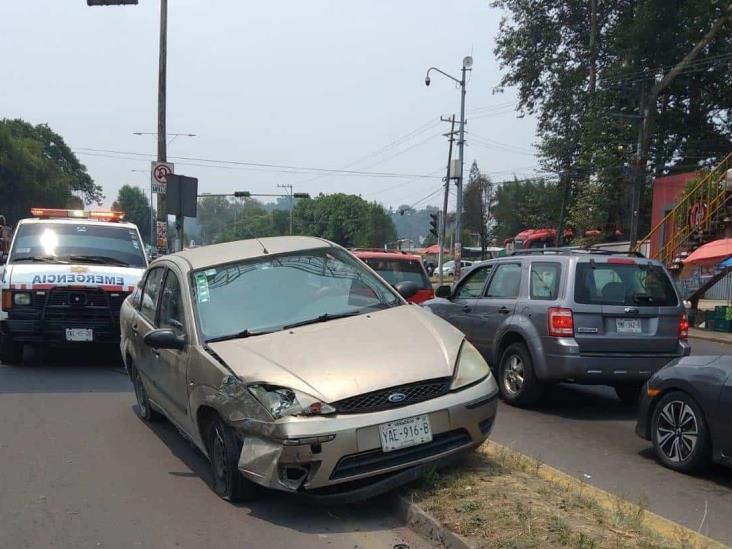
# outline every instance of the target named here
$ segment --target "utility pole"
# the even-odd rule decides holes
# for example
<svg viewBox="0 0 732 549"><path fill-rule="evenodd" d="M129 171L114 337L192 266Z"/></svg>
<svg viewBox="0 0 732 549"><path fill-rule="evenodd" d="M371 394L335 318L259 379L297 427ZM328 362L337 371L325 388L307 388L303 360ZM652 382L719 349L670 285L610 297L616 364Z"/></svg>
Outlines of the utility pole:
<svg viewBox="0 0 732 549"><path fill-rule="evenodd" d="M639 236L639 219L640 205L642 190L646 174L646 168L643 156L644 143L646 139L647 123L647 109L645 88L641 82L641 91L639 107L640 116L639 121L638 139L634 161L633 179L631 187L631 199L630 204L631 216L629 232L629 251L635 250Z"/></svg>
<svg viewBox="0 0 732 549"><path fill-rule="evenodd" d="M293 233L293 219L294 203L293 184L278 184L277 187L287 190L290 201L289 224L289 234L292 235Z"/></svg>
<svg viewBox="0 0 732 549"><path fill-rule="evenodd" d="M459 281L461 268L462 248L462 224L463 202L464 149L465 111L466 81L466 74L472 64L472 58L465 58L470 59L469 63L463 62L461 82L461 96L460 131L458 144L459 158L459 171L457 183L456 228L455 247L454 259L455 263L455 270L454 279Z"/></svg>
<svg viewBox="0 0 732 549"><path fill-rule="evenodd" d="M167 162L166 108L167 54L167 24L168 0L160 0L160 34L159 57L158 100L157 145L157 158L158 162ZM167 228L167 217L166 195L161 193L157 197L157 221L165 223ZM167 248L167 241L164 246Z"/></svg>
<svg viewBox="0 0 732 549"><path fill-rule="evenodd" d="M441 222L438 240L439 250L438 260L439 270L439 284L443 286L443 280L444 250L446 239L446 232L447 216L449 193L449 185L451 176L450 169L451 171L452 152L455 132L454 128L455 124L455 115L453 114L450 119L441 117L441 121L451 121L451 129L449 133L449 148L445 181L445 187L443 203L443 208Z"/></svg>

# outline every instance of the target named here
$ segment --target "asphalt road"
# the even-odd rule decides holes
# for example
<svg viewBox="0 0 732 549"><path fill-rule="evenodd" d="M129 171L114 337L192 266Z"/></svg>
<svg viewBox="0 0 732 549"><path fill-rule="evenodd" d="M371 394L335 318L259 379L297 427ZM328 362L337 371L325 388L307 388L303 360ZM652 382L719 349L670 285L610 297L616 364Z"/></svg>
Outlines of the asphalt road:
<svg viewBox="0 0 732 549"><path fill-rule="evenodd" d="M606 490L638 502L646 502L651 511L732 546L732 470L714 466L702 474L691 476L679 474L664 468L655 461L650 443L637 437L634 431L637 408L621 404L611 388L559 385L551 390L542 404L536 410L522 410L501 404L492 438L497 442L534 457L549 465ZM732 346L692 339L692 354L732 354Z"/></svg>
<svg viewBox="0 0 732 549"><path fill-rule="evenodd" d="M336 508L311 507L289 497L269 493L253 504L234 506L219 499L208 487L208 462L167 423L152 426L140 421L133 410L134 397L127 376L103 358L92 362L84 355L62 363L46 360L20 367L0 366L0 549L32 548L149 548L153 549L262 547L273 548L390 548L402 542L412 549L428 546L392 517L390 499L379 499L359 505Z"/></svg>

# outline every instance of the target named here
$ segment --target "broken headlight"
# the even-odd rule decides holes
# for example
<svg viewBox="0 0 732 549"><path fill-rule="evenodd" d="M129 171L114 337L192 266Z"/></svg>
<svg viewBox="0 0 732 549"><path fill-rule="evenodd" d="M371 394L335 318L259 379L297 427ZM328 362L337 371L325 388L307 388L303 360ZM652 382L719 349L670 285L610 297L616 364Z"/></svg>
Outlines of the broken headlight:
<svg viewBox="0 0 732 549"><path fill-rule="evenodd" d="M305 393L284 387L261 384L256 385L250 385L248 388L250 392L269 412L273 418L278 419L290 415L320 415L331 414L336 412L335 408Z"/></svg>
<svg viewBox="0 0 732 549"><path fill-rule="evenodd" d="M491 375L490 368L478 350L472 344L465 340L462 345L458 358L452 383L450 387L451 390L456 390L476 383Z"/></svg>

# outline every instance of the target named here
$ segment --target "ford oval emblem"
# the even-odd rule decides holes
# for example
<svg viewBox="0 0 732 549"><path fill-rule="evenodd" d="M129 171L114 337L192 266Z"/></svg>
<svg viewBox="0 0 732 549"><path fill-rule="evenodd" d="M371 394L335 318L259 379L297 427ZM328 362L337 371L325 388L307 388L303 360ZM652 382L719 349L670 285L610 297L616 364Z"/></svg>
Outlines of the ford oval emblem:
<svg viewBox="0 0 732 549"><path fill-rule="evenodd" d="M387 398L387 400L392 403L397 403L401 402L407 398L405 394L397 392L390 394Z"/></svg>

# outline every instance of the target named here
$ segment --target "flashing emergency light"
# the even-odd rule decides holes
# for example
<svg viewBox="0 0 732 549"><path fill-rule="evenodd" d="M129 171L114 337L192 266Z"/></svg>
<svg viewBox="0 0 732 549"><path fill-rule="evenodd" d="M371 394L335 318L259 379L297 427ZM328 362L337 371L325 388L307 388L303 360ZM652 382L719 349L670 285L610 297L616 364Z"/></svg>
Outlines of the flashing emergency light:
<svg viewBox="0 0 732 549"><path fill-rule="evenodd" d="M93 219L113 222L123 220L126 214L124 212L108 210L93 210L89 211L73 209L36 208L31 208L31 214L35 217L47 219L48 218L64 218Z"/></svg>

